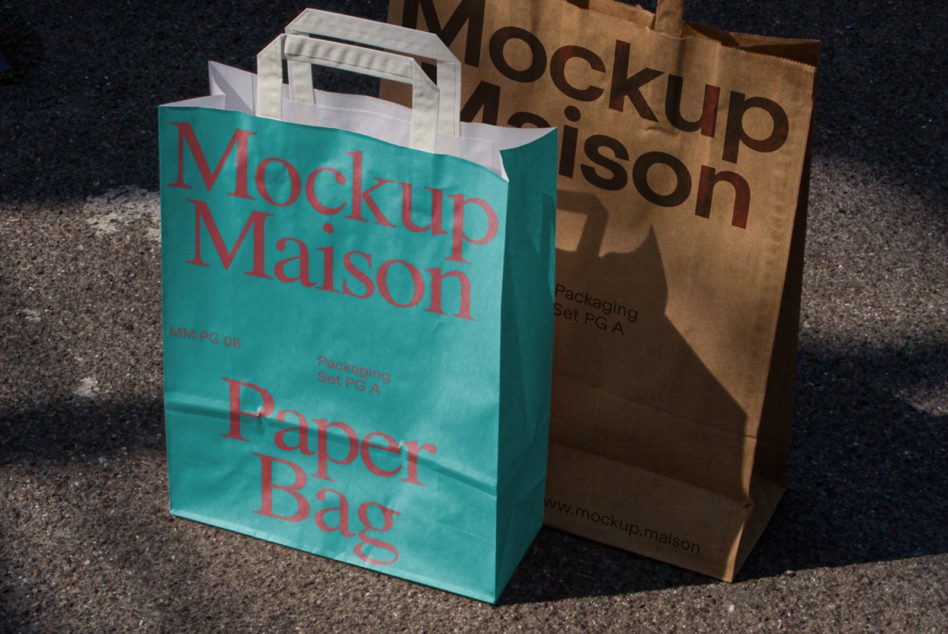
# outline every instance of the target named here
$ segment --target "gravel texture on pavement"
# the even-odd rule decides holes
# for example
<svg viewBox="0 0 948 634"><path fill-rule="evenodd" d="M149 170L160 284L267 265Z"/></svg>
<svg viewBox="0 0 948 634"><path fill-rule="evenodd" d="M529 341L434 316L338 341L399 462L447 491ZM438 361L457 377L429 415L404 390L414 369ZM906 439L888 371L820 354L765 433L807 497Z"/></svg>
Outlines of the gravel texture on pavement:
<svg viewBox="0 0 948 634"><path fill-rule="evenodd" d="M736 583L727 584L553 530L543 530L496 607L174 517L168 513L162 399L156 105L205 94L208 59L252 69L254 56L307 3L251 0L236 3L134 0L78 3L12 0L6 14L37 34L35 62L18 84L0 85L0 628L11 632L220 631L827 631L944 632L948 627L948 435L948 231L945 105L947 11L939 1L692 0L686 18L744 32L823 39L824 49L819 79L790 489ZM310 5L384 20L385 2L309 0ZM372 84L331 75L329 89L371 91Z"/></svg>

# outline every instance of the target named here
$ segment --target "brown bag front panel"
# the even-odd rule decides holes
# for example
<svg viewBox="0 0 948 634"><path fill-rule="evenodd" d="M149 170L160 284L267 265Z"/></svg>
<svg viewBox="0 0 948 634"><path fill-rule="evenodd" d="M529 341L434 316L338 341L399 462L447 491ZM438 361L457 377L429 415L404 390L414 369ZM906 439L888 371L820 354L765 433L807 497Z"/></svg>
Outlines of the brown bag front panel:
<svg viewBox="0 0 948 634"><path fill-rule="evenodd" d="M526 4L492 0L391 0L389 21L437 32L463 62L462 119L520 126L560 127L555 356L549 490L551 497L576 496L640 524L664 525L666 534L687 521L703 534L703 568L665 546L618 538L547 509L547 520L552 524L695 569L727 577L755 540L780 496L785 468L802 253L801 183L809 135L814 76L815 42L740 35L686 23L682 39L651 31L653 15L640 8L604 0L535 0ZM661 480L665 507L639 486L649 477ZM754 481L757 460L770 461L760 483ZM643 482L611 481L628 470ZM791 240L796 225L799 241L791 258ZM382 94L395 99L399 90L388 85Z"/></svg>

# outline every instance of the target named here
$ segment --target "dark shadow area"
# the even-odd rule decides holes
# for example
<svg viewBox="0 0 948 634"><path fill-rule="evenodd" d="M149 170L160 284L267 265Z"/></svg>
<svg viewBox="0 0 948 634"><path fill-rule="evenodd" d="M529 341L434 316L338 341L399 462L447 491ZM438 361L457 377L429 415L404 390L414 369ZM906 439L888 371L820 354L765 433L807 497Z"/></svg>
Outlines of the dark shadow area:
<svg viewBox="0 0 948 634"><path fill-rule="evenodd" d="M679 587L717 583L708 577L544 526L501 597L500 605L511 605L550 602L562 599L633 594Z"/></svg>
<svg viewBox="0 0 948 634"><path fill-rule="evenodd" d="M197 3L186 0L172 0L158 4L141 0L122 2L69 3L52 0L14 0L6 3L22 28L36 34L39 60L16 85L0 85L0 138L6 151L0 153L0 204L31 200L58 201L79 199L120 186L135 185L152 191L158 189L157 111L158 105L208 94L207 61L215 61L250 70L256 67L255 57L307 4L249 0L238 3ZM385 1L320 0L319 8L385 20ZM339 91L374 93L377 83L354 75L329 72L318 87Z"/></svg>
<svg viewBox="0 0 948 634"><path fill-rule="evenodd" d="M6 2L0 2L0 86L14 83L20 80L29 69L37 63L39 39L36 33L18 20L14 12L8 7Z"/></svg>
<svg viewBox="0 0 948 634"><path fill-rule="evenodd" d="M78 198L127 184L157 190L157 105L207 94L206 64L209 59L251 70L255 68L254 57L305 5L251 0L234 5L170 0L159 5L141 0L118 3L65 3L52 0L15 0L7 3L18 22L38 35L38 62L17 85L0 86L0 135L5 147L18 149L0 154L0 202ZM948 183L946 130L943 124L944 78L948 73L943 36L948 30L948 14L937 1L905 6L881 0L829 3L812 0L790 3L782 0L687 2L685 19L747 33L823 40L816 109L815 154L850 158L869 164L888 176L886 185L904 185L940 209ZM322 0L312 6L383 20L386 16L386 1ZM371 92L373 84L350 75L338 75L325 84L326 89Z"/></svg>
<svg viewBox="0 0 948 634"><path fill-rule="evenodd" d="M6 411L0 420L4 436L0 449L0 465L15 464L30 467L43 466L54 470L57 463L69 464L125 452L157 451L163 454L165 450L163 401L159 392L152 401L126 402L98 399L65 398L45 404L38 409L11 413Z"/></svg>
<svg viewBox="0 0 948 634"><path fill-rule="evenodd" d="M948 553L948 533L945 528L948 506L944 492L948 489L948 431L946 415L926 413L910 405L899 393L943 386L948 375L948 345L934 345L904 350L864 350L848 355L806 346L800 350L795 423L792 449L790 486L770 524L739 575L736 582L779 575L785 572L893 560ZM503 597L506 603L553 601L557 599L621 594L714 582L709 578L544 527Z"/></svg>
<svg viewBox="0 0 948 634"><path fill-rule="evenodd" d="M948 531L944 530L948 509L948 471L948 416L942 411L928 412L914 406L902 395L918 391L943 395L948 381L948 345L940 341L928 345L896 350L870 348L849 352L827 351L805 345L800 350L795 419L790 468L790 485L771 523L744 567L741 579L771 576L789 570L837 566L948 553Z"/></svg>

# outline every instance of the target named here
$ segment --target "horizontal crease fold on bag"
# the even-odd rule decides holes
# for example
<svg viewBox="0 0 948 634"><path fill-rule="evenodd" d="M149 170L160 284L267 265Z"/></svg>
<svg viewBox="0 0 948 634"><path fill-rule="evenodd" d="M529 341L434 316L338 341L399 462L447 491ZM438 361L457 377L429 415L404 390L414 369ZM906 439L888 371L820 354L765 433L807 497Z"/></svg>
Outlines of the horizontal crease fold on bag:
<svg viewBox="0 0 948 634"><path fill-rule="evenodd" d="M437 456L429 456L421 451L417 456L418 464L426 469L436 472L445 477L492 496L496 498L498 486L481 480L446 466L437 460ZM230 410L226 407L215 407L193 403L185 403L181 401L173 402L169 401L165 409L172 411L200 416L212 419L216 423L223 421L224 426L229 425ZM273 416L255 418L253 424L265 425L271 429L281 430L293 428L295 424L281 423ZM328 441L335 446L342 446L349 443L348 437L336 428L332 427L326 431ZM243 432L250 428L246 427Z"/></svg>
<svg viewBox="0 0 948 634"><path fill-rule="evenodd" d="M569 444L558 440L551 440L551 445L556 445L567 449L573 452L595 457L598 460L615 464L627 469L631 468L661 479L674 482L678 484L700 492L704 495L710 495L728 502L739 505L745 510L748 518L754 506L752 500L753 496L752 492L746 496L742 495L738 496L726 494L718 490L707 488L694 482L663 473L657 472L637 464L630 463L583 449L576 448Z"/></svg>
<svg viewBox="0 0 948 634"><path fill-rule="evenodd" d="M695 425L707 428L722 434L746 439L757 440L757 436L752 434L743 434L724 429L715 425L677 415L664 409L632 399L626 396L601 386L592 384L578 376L554 369L554 374L564 377L574 382L579 383L585 386L604 393L639 407L651 410L673 419Z"/></svg>

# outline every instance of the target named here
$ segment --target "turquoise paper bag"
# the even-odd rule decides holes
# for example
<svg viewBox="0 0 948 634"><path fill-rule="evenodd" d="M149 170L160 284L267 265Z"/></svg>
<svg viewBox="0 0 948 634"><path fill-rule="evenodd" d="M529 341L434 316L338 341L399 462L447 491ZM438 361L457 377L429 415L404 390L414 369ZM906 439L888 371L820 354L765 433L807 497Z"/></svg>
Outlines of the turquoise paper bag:
<svg viewBox="0 0 948 634"><path fill-rule="evenodd" d="M212 96L159 108L166 431L171 509L173 514L494 603L542 524L550 397L556 168L555 132L457 124L456 87L435 87L410 58L351 45L286 34L258 56L258 75L216 65L211 66ZM415 98L412 110L366 97L312 93L298 70L303 62L347 69L412 83ZM291 61L299 85L283 86L282 60Z"/></svg>

